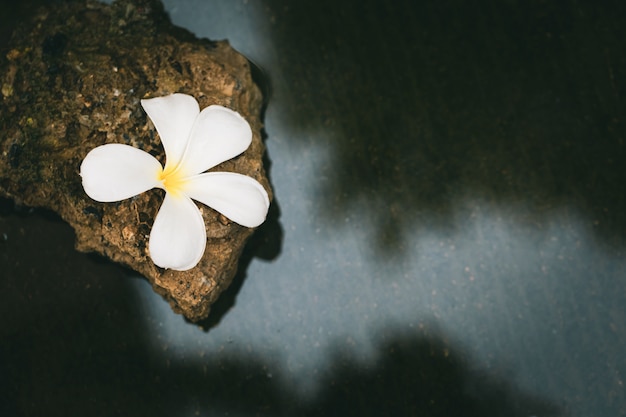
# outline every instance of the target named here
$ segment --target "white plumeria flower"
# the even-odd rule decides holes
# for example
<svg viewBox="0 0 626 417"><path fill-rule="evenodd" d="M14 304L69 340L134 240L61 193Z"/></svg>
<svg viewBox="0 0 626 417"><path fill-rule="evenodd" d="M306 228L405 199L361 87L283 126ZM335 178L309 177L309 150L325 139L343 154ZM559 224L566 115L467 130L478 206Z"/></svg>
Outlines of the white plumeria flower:
<svg viewBox="0 0 626 417"><path fill-rule="evenodd" d="M81 164L80 172L84 189L88 196L100 202L114 202L129 198L156 187L166 191L163 203L154 221L149 239L149 253L154 263L159 267L182 271L190 269L197 265L204 253L207 239L204 221L201 212L192 199L207 205L237 223L250 228L257 227L265 220L269 206L268 194L261 184L252 178L241 174L226 172L204 172L209 169L242 153L248 148L252 140L251 128L244 118L234 111L218 105L212 105L200 111L197 101L191 96L179 93L163 97L141 100L141 104L155 126L165 150L166 160L164 169L158 160L146 152L125 144L105 144L90 151Z"/></svg>

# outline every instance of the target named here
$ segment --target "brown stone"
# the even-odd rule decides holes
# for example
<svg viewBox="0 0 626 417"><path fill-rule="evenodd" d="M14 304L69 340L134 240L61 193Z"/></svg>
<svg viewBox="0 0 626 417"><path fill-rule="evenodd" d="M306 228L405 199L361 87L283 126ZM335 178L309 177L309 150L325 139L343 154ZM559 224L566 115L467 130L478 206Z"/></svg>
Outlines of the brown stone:
<svg viewBox="0 0 626 417"><path fill-rule="evenodd" d="M133 269L146 277L156 291L168 300L175 311L194 321L207 317L211 305L233 279L244 244L253 231L229 221L208 207L199 204L205 220L208 239L206 252L198 266L185 272L160 269L152 263L147 250L149 231L163 198L162 190L153 190L117 203L101 203L91 200L83 191L79 170L82 160L91 149L106 143L125 143L150 152L163 162L164 152L155 130L140 105L140 99L180 92L194 96L202 108L214 103L237 110L250 123L253 133L252 146L241 155L218 166L213 170L238 172L255 178L271 193L262 163L264 148L260 134L261 93L252 80L248 61L226 43L198 39L186 31L171 24L157 0L121 0L108 5L93 1L56 3L37 12L30 25L21 25L12 36L8 52L0 63L0 195L14 199L19 204L52 209L73 227L77 236L76 249L86 252L93 251Z"/></svg>

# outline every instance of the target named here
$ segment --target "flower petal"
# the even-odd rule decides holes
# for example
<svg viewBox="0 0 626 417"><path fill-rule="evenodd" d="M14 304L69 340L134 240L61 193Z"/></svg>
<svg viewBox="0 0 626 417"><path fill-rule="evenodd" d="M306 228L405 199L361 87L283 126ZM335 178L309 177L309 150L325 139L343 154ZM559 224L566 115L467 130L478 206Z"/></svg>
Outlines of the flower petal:
<svg viewBox="0 0 626 417"><path fill-rule="evenodd" d="M191 131L197 116L200 112L198 104L194 97L184 94L176 93L167 96L141 100L141 104L156 128L166 153L166 168L170 165L175 166L179 163L187 146Z"/></svg>
<svg viewBox="0 0 626 417"><path fill-rule="evenodd" d="M107 144L95 148L88 153L81 164L80 171L83 187L88 196L97 201L104 202L113 202L132 197L152 188L161 186L158 177L162 169L161 164L151 155L139 149L123 144Z"/></svg>
<svg viewBox="0 0 626 417"><path fill-rule="evenodd" d="M217 105L212 105L202 110L196 119L191 134L181 165L185 175L193 175L201 173L244 152L249 146L252 140L252 131L247 121L238 113L225 107Z"/></svg>
<svg viewBox="0 0 626 417"><path fill-rule="evenodd" d="M188 196L214 209L238 224L248 227L257 227L265 220L269 206L268 194L261 184L252 178L244 175L226 172L213 172L202 174L192 177L186 185L186 192Z"/></svg>
<svg viewBox="0 0 626 417"><path fill-rule="evenodd" d="M206 245L206 233L204 221L198 208L194 202L187 197L174 197L166 192L164 201L155 219L149 238L149 253L154 263L159 267L182 271L190 269L197 265L204 253Z"/></svg>

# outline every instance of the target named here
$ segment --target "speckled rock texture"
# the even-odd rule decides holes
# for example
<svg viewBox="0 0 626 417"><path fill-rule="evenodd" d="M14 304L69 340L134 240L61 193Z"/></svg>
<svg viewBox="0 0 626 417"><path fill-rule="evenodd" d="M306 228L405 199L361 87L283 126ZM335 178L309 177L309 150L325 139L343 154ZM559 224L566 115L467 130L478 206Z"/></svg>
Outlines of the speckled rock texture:
<svg viewBox="0 0 626 417"><path fill-rule="evenodd" d="M148 0L121 0L108 5L92 1L74 1L58 2L35 13L31 24L22 26L13 33L8 51L0 60L0 195L14 199L19 204L52 209L73 227L76 233L76 249L86 252L95 252L129 267L145 276L156 291L169 301L173 309L194 322L206 318L212 304L233 279L243 247L253 230L237 225L206 206L199 205L205 219L208 239L206 252L198 266L186 272L163 270L151 263L147 246L152 223L163 199L163 191L155 189L119 203L101 203L91 200L83 191L79 170L82 159L94 147L107 143L125 143L149 152L163 162L164 151L154 128L141 107L140 100L180 92L194 96L202 108L217 103L236 110L250 123L253 133L252 146L241 155L218 166L213 170L238 172L255 178L272 194L262 163L264 148L260 133L261 92L253 82L248 61L226 43L198 39L188 32L172 25L159 2Z"/></svg>

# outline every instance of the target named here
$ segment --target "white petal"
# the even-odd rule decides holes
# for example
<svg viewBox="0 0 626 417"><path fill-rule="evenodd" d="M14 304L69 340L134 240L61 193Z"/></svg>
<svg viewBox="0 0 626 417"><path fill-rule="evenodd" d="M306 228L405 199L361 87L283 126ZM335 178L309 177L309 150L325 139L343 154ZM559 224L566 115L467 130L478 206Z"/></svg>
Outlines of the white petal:
<svg viewBox="0 0 626 417"><path fill-rule="evenodd" d="M139 194L152 188L160 186L158 176L162 168L160 163L151 155L139 149L123 144L107 144L95 148L88 153L81 164L80 173L84 189L88 196L97 201L104 202L111 202L123 200Z"/></svg>
<svg viewBox="0 0 626 417"><path fill-rule="evenodd" d="M166 153L166 167L173 164L174 166L179 163L187 145L193 125L200 111L199 106L194 97L184 94L176 93L167 96L141 100L142 106L150 118L157 130Z"/></svg>
<svg viewBox="0 0 626 417"><path fill-rule="evenodd" d="M186 187L185 192L192 198L207 205L237 223L247 227L257 227L265 220L269 206L269 199L267 193L261 184L252 178L241 174L222 172L211 172L192 177Z"/></svg>
<svg viewBox="0 0 626 417"><path fill-rule="evenodd" d="M202 110L194 124L189 142L181 163L181 167L187 176L201 173L244 152L249 146L252 140L252 131L247 121L235 111L215 104Z"/></svg>
<svg viewBox="0 0 626 417"><path fill-rule="evenodd" d="M187 197L174 197L166 192L164 201L155 219L149 238L149 252L154 263L159 267L182 271L190 269L197 265L204 253L206 245L206 233L204 221L198 208L194 202Z"/></svg>

